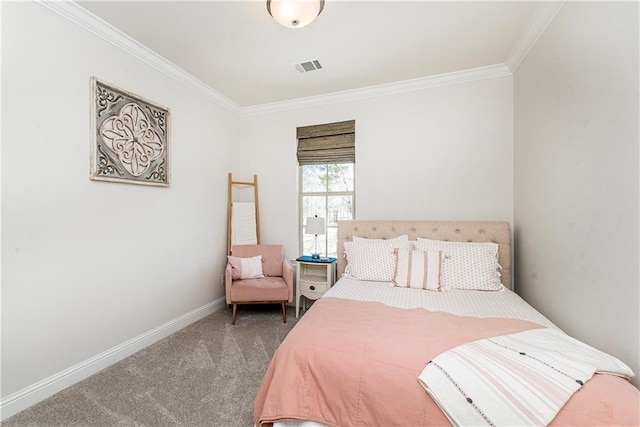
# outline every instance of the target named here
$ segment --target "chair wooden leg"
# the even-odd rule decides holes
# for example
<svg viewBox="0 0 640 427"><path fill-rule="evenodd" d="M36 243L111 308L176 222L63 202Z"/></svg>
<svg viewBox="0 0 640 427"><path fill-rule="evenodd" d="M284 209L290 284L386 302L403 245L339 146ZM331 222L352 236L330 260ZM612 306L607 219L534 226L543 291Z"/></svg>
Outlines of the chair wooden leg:
<svg viewBox="0 0 640 427"><path fill-rule="evenodd" d="M286 318L286 307L284 301L282 304L282 308L283 322L286 323L287 323Z"/></svg>
<svg viewBox="0 0 640 427"><path fill-rule="evenodd" d="M232 321L232 325L235 325L236 320L237 304L233 304Z"/></svg>

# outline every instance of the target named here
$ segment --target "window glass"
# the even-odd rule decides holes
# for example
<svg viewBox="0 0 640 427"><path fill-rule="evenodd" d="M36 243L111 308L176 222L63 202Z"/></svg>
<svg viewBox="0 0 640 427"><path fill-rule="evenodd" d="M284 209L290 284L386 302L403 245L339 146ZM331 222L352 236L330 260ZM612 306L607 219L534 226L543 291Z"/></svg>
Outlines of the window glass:
<svg viewBox="0 0 640 427"><path fill-rule="evenodd" d="M321 165L303 165L302 184L302 191L306 193L311 192L327 192L327 173L328 165L323 164Z"/></svg>
<svg viewBox="0 0 640 427"><path fill-rule="evenodd" d="M328 179L329 192L340 191L353 191L353 164L331 164L327 165Z"/></svg>
<svg viewBox="0 0 640 427"><path fill-rule="evenodd" d="M354 202L355 198L354 185L354 164L323 164L321 165L306 165L300 166L300 225L300 247L303 254L307 255L315 252L315 235L305 234L306 218L316 216L325 218L326 228L326 234L318 236L318 251L322 256L337 257L337 224L339 220L350 220L355 218Z"/></svg>
<svg viewBox="0 0 640 427"><path fill-rule="evenodd" d="M311 217L315 216L322 217L326 218L326 209L327 197L324 195L304 196L303 194L302 199L302 224L304 225L307 217Z"/></svg>
<svg viewBox="0 0 640 427"><path fill-rule="evenodd" d="M353 196L347 195L343 196L328 196L328 206L327 225L332 226L337 226L337 222L340 220L350 220L354 218L353 211Z"/></svg>
<svg viewBox="0 0 640 427"><path fill-rule="evenodd" d="M338 243L337 232L337 227L329 227L327 231L327 256L332 257L337 257L337 247Z"/></svg>

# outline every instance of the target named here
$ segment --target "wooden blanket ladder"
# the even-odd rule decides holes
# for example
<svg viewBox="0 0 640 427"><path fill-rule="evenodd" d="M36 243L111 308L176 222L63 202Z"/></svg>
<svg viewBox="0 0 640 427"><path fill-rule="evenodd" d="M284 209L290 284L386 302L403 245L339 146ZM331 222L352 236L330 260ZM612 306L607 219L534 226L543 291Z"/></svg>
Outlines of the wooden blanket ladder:
<svg viewBox="0 0 640 427"><path fill-rule="evenodd" d="M247 244L251 243L260 244L259 210L258 197L258 180L257 175L253 175L253 182L235 181L233 179L232 173L228 173L228 204L227 251L231 255L231 247L234 242L233 232L246 234L247 228L252 231L254 226L253 222L255 219L255 239L246 241ZM234 203L233 192L235 187L246 187L253 186L253 200L254 209L250 209L249 203L245 202L236 202L238 209L242 203L243 211L234 211ZM251 210L252 217L246 216L248 208ZM247 236L245 234L242 238L246 240Z"/></svg>

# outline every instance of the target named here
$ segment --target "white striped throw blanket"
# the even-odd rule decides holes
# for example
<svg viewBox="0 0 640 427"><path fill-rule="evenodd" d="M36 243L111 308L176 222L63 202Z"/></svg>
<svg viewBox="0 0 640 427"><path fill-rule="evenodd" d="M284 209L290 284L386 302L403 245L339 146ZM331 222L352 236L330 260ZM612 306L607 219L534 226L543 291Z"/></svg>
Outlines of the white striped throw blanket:
<svg viewBox="0 0 640 427"><path fill-rule="evenodd" d="M467 426L489 425L494 426L539 426L549 424L572 395L596 373L608 373L629 378L634 375L629 367L614 357L593 348L555 329L541 328L518 333L480 340L458 346L439 355L430 361L417 379L454 425Z"/></svg>

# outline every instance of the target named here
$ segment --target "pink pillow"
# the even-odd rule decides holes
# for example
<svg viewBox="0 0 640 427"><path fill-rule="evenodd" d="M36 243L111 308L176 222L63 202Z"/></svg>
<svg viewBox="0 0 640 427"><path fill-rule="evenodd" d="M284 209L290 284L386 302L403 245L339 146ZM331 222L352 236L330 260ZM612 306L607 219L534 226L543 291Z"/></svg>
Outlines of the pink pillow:
<svg viewBox="0 0 640 427"><path fill-rule="evenodd" d="M249 279L260 278L264 277L262 267L262 255L246 258L228 256L228 261L232 268L232 279L234 280Z"/></svg>

